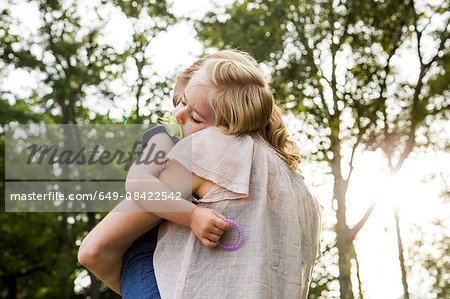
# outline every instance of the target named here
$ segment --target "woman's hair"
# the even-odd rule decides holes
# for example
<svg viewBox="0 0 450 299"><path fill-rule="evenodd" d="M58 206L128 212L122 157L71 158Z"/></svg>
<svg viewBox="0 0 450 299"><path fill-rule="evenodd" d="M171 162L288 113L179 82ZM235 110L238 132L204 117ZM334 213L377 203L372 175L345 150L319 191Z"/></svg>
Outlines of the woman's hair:
<svg viewBox="0 0 450 299"><path fill-rule="evenodd" d="M281 111L274 103L273 96L255 60L245 53L227 50L226 56L230 56L232 52L232 57L208 57L200 63L198 70L190 74L192 84L200 84L209 88L208 101L214 113L214 120L212 125L219 128L223 133L239 135L257 133L277 152L278 152L291 169L295 169L300 162L295 142L289 141Z"/></svg>
<svg viewBox="0 0 450 299"><path fill-rule="evenodd" d="M284 159L291 169L296 169L298 164L301 162L297 145L292 141L287 139L289 136L287 132L285 124L282 119L282 112L280 108L274 104L269 122L263 130L258 133L267 141L271 147L277 151Z"/></svg>

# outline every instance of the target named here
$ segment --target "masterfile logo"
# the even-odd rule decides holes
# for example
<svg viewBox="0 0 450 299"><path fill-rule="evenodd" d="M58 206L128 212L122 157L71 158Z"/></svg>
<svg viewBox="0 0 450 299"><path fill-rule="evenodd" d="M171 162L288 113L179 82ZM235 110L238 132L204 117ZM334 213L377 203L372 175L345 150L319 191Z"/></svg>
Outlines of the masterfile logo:
<svg viewBox="0 0 450 299"><path fill-rule="evenodd" d="M158 202L181 201L181 193L176 190L172 192L156 192L160 189L151 187L161 183L155 178L151 179L147 178L142 179L149 190L138 193L125 191L125 181L132 165L152 165L159 169L167 162L167 152L162 151L159 146L142 135L152 126L130 124L126 126L121 125L90 125L86 124L78 125L73 124L61 125L33 124L8 124L5 131L5 212L59 212L63 211L82 212L88 211L101 212L116 210L122 201L131 202L141 200ZM133 204L127 204L123 211L128 212L133 211ZM182 183L193 183L174 177L174 181ZM165 206L159 205L158 210L165 211ZM189 157L192 153L186 153Z"/></svg>

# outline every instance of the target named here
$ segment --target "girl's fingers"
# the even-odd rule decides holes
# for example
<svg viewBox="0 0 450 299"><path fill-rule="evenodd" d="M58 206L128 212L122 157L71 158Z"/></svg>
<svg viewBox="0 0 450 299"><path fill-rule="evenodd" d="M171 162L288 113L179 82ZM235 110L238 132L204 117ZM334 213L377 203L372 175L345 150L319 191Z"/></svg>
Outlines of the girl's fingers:
<svg viewBox="0 0 450 299"><path fill-rule="evenodd" d="M214 223L214 225L223 231L230 229L232 226L232 225L226 222L221 218L217 218Z"/></svg>
<svg viewBox="0 0 450 299"><path fill-rule="evenodd" d="M224 230L219 228L220 227L216 227L215 225L211 227L210 226L209 233L211 233L217 235L220 237L224 232Z"/></svg>
<svg viewBox="0 0 450 299"><path fill-rule="evenodd" d="M220 238L220 235L215 234L213 233L209 233L207 237L210 241L214 242L218 242Z"/></svg>
<svg viewBox="0 0 450 299"><path fill-rule="evenodd" d="M216 247L218 244L218 242L214 242L206 238L203 238L202 241L203 244L208 247Z"/></svg>
<svg viewBox="0 0 450 299"><path fill-rule="evenodd" d="M213 213L218 217L222 219L226 218L226 217L217 211L215 210L213 210Z"/></svg>

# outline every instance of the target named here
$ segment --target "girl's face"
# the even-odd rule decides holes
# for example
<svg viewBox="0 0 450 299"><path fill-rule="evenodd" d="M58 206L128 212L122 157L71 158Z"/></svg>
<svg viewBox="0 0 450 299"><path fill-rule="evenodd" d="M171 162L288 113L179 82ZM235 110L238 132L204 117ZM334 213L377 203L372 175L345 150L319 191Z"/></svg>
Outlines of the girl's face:
<svg viewBox="0 0 450 299"><path fill-rule="evenodd" d="M206 87L196 84L188 84L186 88L180 93L182 86L177 83L174 89L174 96L180 94L180 99L172 114L173 117L176 123L183 125L189 125L192 133L199 131L211 125L213 121L213 112L207 101L208 90Z"/></svg>

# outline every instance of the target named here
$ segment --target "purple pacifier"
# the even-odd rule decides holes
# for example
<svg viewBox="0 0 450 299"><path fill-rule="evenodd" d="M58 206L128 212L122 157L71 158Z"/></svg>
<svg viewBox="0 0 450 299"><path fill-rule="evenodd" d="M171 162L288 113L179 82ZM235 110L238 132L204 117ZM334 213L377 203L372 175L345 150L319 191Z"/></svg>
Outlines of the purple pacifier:
<svg viewBox="0 0 450 299"><path fill-rule="evenodd" d="M225 218L224 221L230 224L236 228L238 232L238 237L237 241L233 244L223 244L219 242L220 243L216 246L222 250L231 251L238 249L241 245L243 241L244 237L244 233L239 223L234 220L229 218Z"/></svg>

